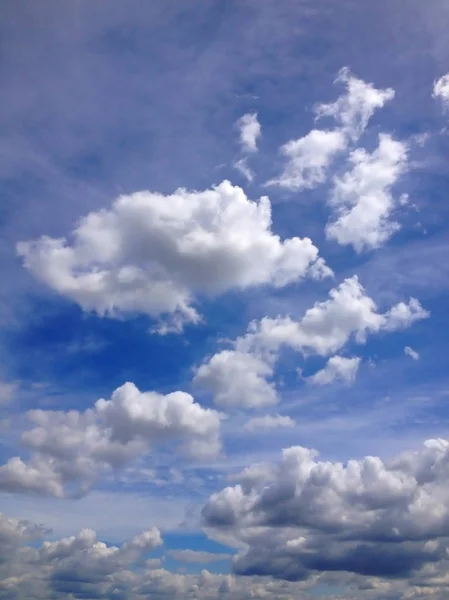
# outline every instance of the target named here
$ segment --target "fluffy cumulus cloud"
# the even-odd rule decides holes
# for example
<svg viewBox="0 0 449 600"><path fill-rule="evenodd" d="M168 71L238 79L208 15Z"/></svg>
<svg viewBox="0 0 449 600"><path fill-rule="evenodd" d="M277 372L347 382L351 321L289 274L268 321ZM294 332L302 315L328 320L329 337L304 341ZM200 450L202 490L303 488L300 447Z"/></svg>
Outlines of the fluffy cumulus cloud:
<svg viewBox="0 0 449 600"><path fill-rule="evenodd" d="M309 275L316 278L329 275L330 271L318 257L318 251L310 239L294 237L283 241L271 231L271 204L266 196L255 202L250 200L242 189L225 181L214 188L200 192L191 192L180 188L171 196L150 192L140 192L118 198L110 209L93 212L84 217L72 233L72 243L63 238L43 237L35 241L18 243L18 251L30 271L55 291L79 304L84 310L112 316L118 313L143 313L155 317L170 315L171 326L180 329L184 322L198 322L199 316L193 305L196 294L216 295L231 289L242 289L261 284L282 287Z"/></svg>
<svg viewBox="0 0 449 600"><path fill-rule="evenodd" d="M247 113L238 120L237 124L240 134L240 142L243 152L257 152L257 143L258 139L261 135L261 126L259 122L257 113Z"/></svg>
<svg viewBox="0 0 449 600"><path fill-rule="evenodd" d="M46 597L59 598L97 598L110 597L129 585L130 569L134 563L162 544L160 533L156 528L144 532L119 546L110 545L98 540L95 531L85 529L73 536L53 541L39 542L43 534L31 525L0 515L0 552L9 552L0 566L1 577L0 592L3 598L42 598Z"/></svg>
<svg viewBox="0 0 449 600"><path fill-rule="evenodd" d="M212 495L203 510L204 523L217 532L225 528L229 536L246 547L234 559L233 568L236 573L251 575L269 575L286 580L306 580L318 572L347 572L366 577L389 578L413 578L422 585L436 573L447 568L449 550L449 442L441 439L426 441L419 450L403 453L388 461L372 456L359 460L350 460L346 464L319 460L317 452L303 447L292 447L284 450L279 463L256 466L251 477L242 476L242 482Z"/></svg>
<svg viewBox="0 0 449 600"><path fill-rule="evenodd" d="M332 117L340 128L354 141L358 139L366 128L370 119L374 115L375 111L383 107L386 103L394 98L395 94L394 90L390 88L384 89L376 89L373 84L364 82L353 75L347 67L343 67L340 71L335 83L342 84L346 87L346 93L340 96L335 102L327 104L319 104L316 108L316 114L318 119L325 117Z"/></svg>
<svg viewBox="0 0 449 600"><path fill-rule="evenodd" d="M47 598L62 600L69 598L93 598L98 599L121 598L136 600L143 598L171 598L178 600L193 598L200 600L244 600L251 598L281 600L308 600L329 598L328 590L335 589L334 600L356 600L362 597L371 600L409 598L432 598L444 600L448 585L445 570L447 561L431 561L437 547L427 542L425 558L430 561L407 584L400 578L388 579L333 571L308 573L308 577L297 581L275 579L267 576L219 574L204 569L197 573L172 572L163 567L165 557L153 558L151 553L155 550L163 553L161 533L154 527L120 544L113 544L99 540L95 531L86 529L67 537L44 542L46 532L32 524L0 515L0 596L6 599L26 598L32 600ZM167 552L168 556L185 563L191 562L204 563L228 559L230 555L180 550ZM272 549L273 537L267 536L267 544L260 545L260 562L264 560ZM288 546L291 556L300 551L302 540L296 537ZM279 568L283 562L278 558Z"/></svg>
<svg viewBox="0 0 449 600"><path fill-rule="evenodd" d="M220 452L220 414L213 410L200 407L188 393L176 392L164 396L155 392L141 392L133 383L127 383L114 391L109 400L99 399L93 407L81 412L76 410L66 411L37 410L29 411L27 415L34 427L23 432L20 441L32 455L27 462L18 457L13 457L0 467L0 490L61 497L86 492L101 473L122 468L157 445L174 444L182 453L197 459L215 456Z"/></svg>
<svg viewBox="0 0 449 600"><path fill-rule="evenodd" d="M396 200L391 189L405 171L407 166L407 146L402 142L396 141L388 134L380 134L378 147L371 153L359 148L353 151L349 157L350 169L340 177L335 178L329 203L335 214L326 227L327 236L343 245L352 245L357 252L367 249L377 248L387 241L395 231L399 230L399 224L390 218L395 209L404 201L405 195Z"/></svg>
<svg viewBox="0 0 449 600"><path fill-rule="evenodd" d="M258 417L254 417L248 420L244 427L244 429L248 431L263 430L268 430L280 428L290 428L295 426L295 421L290 417L276 414L274 415L266 415Z"/></svg>
<svg viewBox="0 0 449 600"><path fill-rule="evenodd" d="M449 73L444 75L436 81L435 81L433 89L433 96L440 99L443 103L444 106L449 108Z"/></svg>
<svg viewBox="0 0 449 600"><path fill-rule="evenodd" d="M266 380L273 374L272 365L258 356L236 350L225 350L214 355L206 362L200 366L195 375L194 382L199 386L211 392L217 405L229 408L241 406L251 408L277 404L278 397L273 383Z"/></svg>
<svg viewBox="0 0 449 600"><path fill-rule="evenodd" d="M359 357L355 357L349 358L336 355L329 359L323 369L320 370L312 376L307 378L308 382L314 385L327 385L339 381L348 384L354 383L361 360Z"/></svg>
<svg viewBox="0 0 449 600"><path fill-rule="evenodd" d="M325 129L313 129L303 137L291 140L281 147L281 152L286 160L284 168L280 176L268 181L268 185L276 185L295 191L313 188L324 182L327 177L328 169L336 156L347 148L349 144L357 141L366 128L370 119L376 110L382 108L384 104L394 98L394 91L390 89L376 89L372 84L364 82L350 73L349 69L345 68L340 71L336 83L343 83L347 90L333 103L317 105L315 109L316 120L331 116L337 126L333 130Z"/></svg>
<svg viewBox="0 0 449 600"><path fill-rule="evenodd" d="M302 138L291 140L281 147L281 152L286 159L286 164L280 176L267 182L267 185L277 185L292 190L311 189L324 182L327 169L336 154L345 149L347 141L342 131L327 131L314 129Z"/></svg>
<svg viewBox="0 0 449 600"><path fill-rule="evenodd" d="M264 318L250 324L247 334L235 340L233 349L221 351L213 356L200 367L197 373L196 381L212 393L216 402L223 404L223 396L227 405L248 407L272 404L275 400L273 386L263 379L273 375L275 363L282 345L308 356L313 355L325 356L339 351L352 339L358 343L364 343L368 335L383 331L390 332L407 328L417 321L427 318L429 314L416 299L412 298L407 302L400 302L383 313L379 311L373 299L367 295L358 278L354 276L345 280L329 292L329 299L319 302L307 310L301 319L295 320L290 317ZM339 357L328 365L327 372L339 370L336 363L340 363L340 371L349 365ZM258 404L256 394L260 396Z"/></svg>
<svg viewBox="0 0 449 600"><path fill-rule="evenodd" d="M218 574L203 570L197 574L174 573L162 567L164 557L160 559L151 558L151 551L161 547L162 541L160 532L155 528L148 530L119 545L99 541L94 530L85 529L72 536L50 541L41 541L46 532L30 524L0 515L0 596L6 599L26 598L32 600L47 598L62 600L69 598L92 598L99 599L122 598L137 600L144 598L162 598L211 600L217 598L224 600L245 600L249 598L271 598L275 600L310 600L314 597L307 593L312 584L320 580L319 576L309 582L284 582L265 577L237 577L227 574ZM221 560L228 559L230 555L180 550L169 552L170 556L183 562L207 563L216 559Z"/></svg>

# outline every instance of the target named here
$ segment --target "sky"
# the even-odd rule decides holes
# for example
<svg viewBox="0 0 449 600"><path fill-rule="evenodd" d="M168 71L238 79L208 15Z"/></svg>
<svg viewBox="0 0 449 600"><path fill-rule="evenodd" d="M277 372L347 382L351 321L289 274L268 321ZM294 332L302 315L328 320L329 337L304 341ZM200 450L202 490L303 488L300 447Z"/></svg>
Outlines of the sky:
<svg viewBox="0 0 449 600"><path fill-rule="evenodd" d="M449 6L445 0L227 0L146 1L4 0L0 20L0 266L0 598L8 600L74 599L323 600L445 599L449 591L449 379L448 370L449 212L446 198L449 187Z"/></svg>

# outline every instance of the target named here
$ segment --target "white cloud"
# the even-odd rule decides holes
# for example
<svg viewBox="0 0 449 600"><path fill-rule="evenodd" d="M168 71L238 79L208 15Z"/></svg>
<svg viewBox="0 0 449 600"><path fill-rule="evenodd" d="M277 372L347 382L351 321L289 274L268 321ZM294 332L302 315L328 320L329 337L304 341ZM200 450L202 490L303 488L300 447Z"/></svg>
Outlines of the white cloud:
<svg viewBox="0 0 449 600"><path fill-rule="evenodd" d="M144 455L157 444L175 443L182 453L198 459L216 456L220 451L220 421L222 416L214 410L203 408L188 394L183 392L173 392L165 396L154 392L140 392L134 384L127 383L115 390L109 400L99 399L93 407L81 412L75 410L67 411L34 410L28 412L28 419L36 426L22 433L21 442L32 452L28 464L16 456L0 467L0 490L28 493L52 495L60 497L86 492L99 475L107 469L119 469L138 457Z"/></svg>
<svg viewBox="0 0 449 600"><path fill-rule="evenodd" d="M357 343L364 343L369 333L376 333L383 330L392 331L410 326L414 322L428 317L429 313L422 308L418 300L411 298L408 303L400 302L384 313L380 313L373 299L367 295L357 276L353 276L344 280L340 285L329 292L329 299L316 303L306 311L303 317L297 321L287 317L270 318L266 317L259 321L252 323L246 336L237 340L237 348L255 352L265 351L276 352L281 345L286 345L305 354L315 354L324 356L338 351L353 337Z"/></svg>
<svg viewBox="0 0 449 600"><path fill-rule="evenodd" d="M307 378L308 382L314 385L327 385L339 381L349 385L354 382L362 359L358 357L348 358L336 355L328 360L324 368L319 371L312 376Z"/></svg>
<svg viewBox="0 0 449 600"><path fill-rule="evenodd" d="M449 107L449 73L444 75L440 78L434 83L433 92L433 98L440 98L444 105L444 106Z"/></svg>
<svg viewBox="0 0 449 600"><path fill-rule="evenodd" d="M420 356L419 353L409 346L405 346L404 351L405 354L410 357L414 360L419 360Z"/></svg>
<svg viewBox="0 0 449 600"><path fill-rule="evenodd" d="M214 400L216 405L228 408L236 407L253 408L276 404L278 400L274 385L266 381L272 374L272 367L268 362L248 353L229 350L225 350L212 356L210 360L200 366L195 375L194 381L197 385L210 391L214 396Z"/></svg>
<svg viewBox="0 0 449 600"><path fill-rule="evenodd" d="M327 169L337 153L345 149L346 141L344 134L340 131L326 131L314 129L302 138L289 141L281 147L281 152L287 159L284 169L279 177L268 181L266 185L277 185L294 191L313 188L325 181Z"/></svg>
<svg viewBox="0 0 449 600"><path fill-rule="evenodd" d="M18 243L18 251L30 271L55 291L79 304L85 310L111 316L122 313L142 313L155 317L167 315L173 320L168 326L180 330L185 322L197 322L200 318L193 305L196 294L216 295L231 289L240 289L263 284L281 287L307 276L318 277L331 274L318 259L318 251L309 238L291 238L283 241L271 231L271 206L268 198L263 196L258 203L249 200L242 189L224 181L215 188L200 192L179 189L170 197L146 191L119 197L109 209L91 213L84 217L72 233L73 245L65 239L43 237L33 242Z"/></svg>
<svg viewBox="0 0 449 600"><path fill-rule="evenodd" d="M225 532L246 547L233 561L234 572L245 575L258 574L292 580L308 579L315 571L351 572L365 576L391 578L411 576L423 568L422 577L426 577L426 567L439 563L447 568L447 546L449 542L449 441L439 439L427 441L418 451L404 453L387 462L373 456L345 463L319 460L317 451L301 447L293 447L283 450L279 463L254 466L255 477L242 473L242 482L212 495L203 510L204 523L209 528Z"/></svg>
<svg viewBox="0 0 449 600"><path fill-rule="evenodd" d="M335 83L343 83L346 87L346 93L341 96L333 103L317 105L316 114L318 119L324 117L332 117L346 134L354 141L357 140L367 127L369 121L376 110L382 108L386 103L394 98L395 94L394 90L390 88L384 89L376 89L371 83L367 83L351 74L350 70L345 66L340 71Z"/></svg>
<svg viewBox="0 0 449 600"><path fill-rule="evenodd" d="M390 220L390 216L400 202L392 196L391 188L405 171L407 166L407 144L393 140L388 134L380 134L378 148L371 154L363 149L357 149L352 152L349 159L352 166L342 177L336 177L329 203L335 212L335 218L328 223L326 230L328 238L336 240L340 245L352 245L358 253L365 249L377 248L389 239L393 233L399 229L399 223Z"/></svg>
<svg viewBox="0 0 449 600"><path fill-rule="evenodd" d="M277 185L295 191L313 188L324 182L327 177L327 172L335 157L347 148L349 142L356 142L366 128L376 109L382 108L386 102L394 98L394 91L390 89L377 89L371 84L354 77L347 68L342 68L335 83L345 83L347 90L334 103L326 104L320 104L315 108L316 120L326 117L331 117L335 120L337 127L333 130L314 129L301 138L291 140L281 147L281 153L286 157L286 163L280 176L267 181L267 185Z"/></svg>
<svg viewBox="0 0 449 600"><path fill-rule="evenodd" d="M275 415L266 415L259 417L255 417L248 420L244 427L244 429L248 431L263 430L269 430L279 428L289 428L295 426L295 422L292 418L288 416L284 416L277 414Z"/></svg>
<svg viewBox="0 0 449 600"><path fill-rule="evenodd" d="M408 327L415 322L429 317L430 313L422 308L418 300L414 298L411 298L408 303L401 302L391 307L385 314L385 330L390 331L394 331L404 329Z"/></svg>
<svg viewBox="0 0 449 600"><path fill-rule="evenodd" d="M301 320L295 320L290 317L264 318L250 324L247 334L235 340L233 349L219 352L203 364L198 371L197 380L215 396L215 402L229 406L261 406L275 403L277 395L272 384L264 381L266 377L271 377L280 347L285 346L304 354L326 356L339 351L352 338L358 343L364 343L368 335L382 331L396 331L410 326L415 322L429 317L429 313L423 309L418 300L411 298L407 303L401 302L393 306L384 313L379 312L374 300L367 295L355 275L343 281L340 285L329 292L329 299L319 302L307 310Z"/></svg>
<svg viewBox="0 0 449 600"><path fill-rule="evenodd" d="M257 152L257 143L258 139L261 135L261 126L259 122L257 113L245 113L237 122L240 133L240 143L243 151L248 152Z"/></svg>
<svg viewBox="0 0 449 600"><path fill-rule="evenodd" d="M247 163L247 157L240 159L234 163L234 167L247 179L247 181L251 183L254 179L254 174L252 170L250 168Z"/></svg>

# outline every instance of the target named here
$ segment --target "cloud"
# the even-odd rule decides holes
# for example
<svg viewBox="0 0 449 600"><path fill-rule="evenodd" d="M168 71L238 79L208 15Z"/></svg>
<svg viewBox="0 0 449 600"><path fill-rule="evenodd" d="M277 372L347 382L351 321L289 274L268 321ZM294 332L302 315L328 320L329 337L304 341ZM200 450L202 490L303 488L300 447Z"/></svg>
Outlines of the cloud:
<svg viewBox="0 0 449 600"><path fill-rule="evenodd" d="M240 142L243 152L257 152L257 141L261 134L261 126L259 122L257 113L246 113L236 122L240 132Z"/></svg>
<svg viewBox="0 0 449 600"><path fill-rule="evenodd" d="M289 428L295 426L295 422L292 418L288 416L284 416L277 414L275 415L266 415L259 417L254 417L248 420L244 427L245 430L250 431L254 431L260 429L265 430L269 430L279 428Z"/></svg>
<svg viewBox="0 0 449 600"><path fill-rule="evenodd" d="M346 140L344 134L340 131L327 131L314 129L302 138L291 140L281 147L281 152L287 160L283 171L279 177L268 181L267 186L275 185L295 191L313 188L325 181L326 171L336 154L346 148Z"/></svg>
<svg viewBox="0 0 449 600"><path fill-rule="evenodd" d="M31 600L45 598L60 600L67 598L125 598L135 600L141 597L209 600L216 597L225 600L244 600L248 598L271 598L275 600L307 600L328 597L327 589L348 590L332 596L335 600L354 600L361 597L373 600L403 598L433 597L442 600L445 593L445 573L448 561L428 562L422 570L407 580L396 578L391 580L340 572L324 571L309 572L307 580L289 581L263 576L244 576L214 573L204 569L197 573L175 573L161 567L164 558L153 558L150 553L161 548L162 538L159 530L153 527L125 541L114 543L101 541L94 529L83 529L70 536L44 541L47 532L27 522L0 516L0 594L5 598L26 598ZM204 562L229 559L230 554L217 554L187 549L169 551L168 555L185 562ZM288 546L292 556L302 545L302 538L294 538ZM431 560L435 554L436 543L427 543L425 557ZM267 556L267 546L263 543L260 548L260 565ZM276 565L280 571L286 562L279 556ZM270 535L267 541L271 544L274 540Z"/></svg>
<svg viewBox="0 0 449 600"><path fill-rule="evenodd" d="M200 192L179 189L171 196L145 191L119 197L110 208L90 213L82 219L72 233L73 243L45 236L35 241L18 243L18 250L26 266L35 276L57 292L79 304L83 310L110 316L125 313L141 313L156 317L167 315L171 318L171 326L180 329L185 322L197 323L200 317L193 305L196 294L216 295L230 290L265 284L281 287L307 276L317 278L329 275L330 271L318 257L318 251L309 238L294 237L283 241L271 231L271 207L268 197L262 197L259 202L250 201L242 189L225 181L212 189Z"/></svg>
<svg viewBox="0 0 449 600"><path fill-rule="evenodd" d="M156 445L172 443L180 447L181 452L197 459L215 456L220 452L220 421L222 416L214 410L203 408L187 393L175 392L165 395L154 392L142 392L132 383L127 383L115 390L109 400L101 399L83 412L72 410L68 411L32 410L27 413L28 418L36 427L22 432L21 443L32 453L29 461L25 462L19 457L13 457L0 467L0 490L61 497L85 493L101 474L110 469L117 470L145 454Z"/></svg>
<svg viewBox="0 0 449 600"><path fill-rule="evenodd" d="M326 117L331 117L335 122L337 126L334 130L322 129L314 129L301 138L291 140L281 147L281 152L287 160L283 171L279 177L269 180L266 185L275 185L295 191L314 188L326 180L328 169L337 155L346 149L350 142L356 142L365 130L376 109L382 108L387 101L393 99L395 92L391 89L376 89L372 84L364 82L351 74L348 68L342 68L335 82L345 84L347 90L335 102L327 104L320 104L315 107L316 120Z"/></svg>
<svg viewBox="0 0 449 600"><path fill-rule="evenodd" d="M43 527L32 524L25 520L20 520L8 518L5 514L0 513L0 566L9 561L12 563L17 559L22 544L40 539L48 532Z"/></svg>
<svg viewBox="0 0 449 600"><path fill-rule="evenodd" d="M334 212L334 216L326 226L326 236L342 245L352 245L358 253L366 249L377 248L387 241L400 227L398 223L390 220L391 214L403 199L396 200L390 190L407 168L407 144L394 140L390 135L380 134L378 148L371 154L363 149L356 149L350 154L349 161L352 166L343 176L335 178L329 204Z"/></svg>
<svg viewBox="0 0 449 600"><path fill-rule="evenodd" d="M420 359L420 357L419 353L409 346L405 346L404 348L404 352L407 356L411 357L415 361Z"/></svg>
<svg viewBox="0 0 449 600"><path fill-rule="evenodd" d="M445 107L449 107L449 73L444 75L436 81L434 82L433 91L433 97L441 99Z"/></svg>
<svg viewBox="0 0 449 600"><path fill-rule="evenodd" d="M170 550L167 554L179 562L204 564L222 561L227 560L233 556L231 554L223 553L214 553L202 551L198 551L189 549L182 550Z"/></svg>
<svg viewBox="0 0 449 600"><path fill-rule="evenodd" d="M389 134L381 133L378 148L371 153L362 148L353 149L349 155L350 169L341 176L334 177L332 190L328 203L334 212L326 227L326 236L342 245L352 245L357 252L378 247L387 241L399 227L398 223L389 219L397 206L404 203L406 196L401 196L398 201L392 194L391 189L407 169L407 144L394 140ZM347 68L342 68L336 82L346 84L346 92L333 103L316 105L315 111L317 120L327 117L334 119L337 126L334 130L314 129L301 138L289 141L280 148L287 160L281 175L268 181L266 185L278 185L294 191L313 188L327 180L329 168L336 156L358 140L366 128L375 111L394 98L394 91L390 88L381 90L353 76Z"/></svg>
<svg viewBox="0 0 449 600"><path fill-rule="evenodd" d="M340 351L351 339L360 344L364 343L368 335L384 331L397 331L407 328L417 321L428 318L429 314L414 297L406 303L400 302L383 313L379 312L374 300L367 295L357 276L346 279L337 287L329 291L329 299L316 303L306 311L300 321L288 317L265 318L251 323L246 334L233 342L233 349L219 352L206 361L198 370L195 380L214 395L215 402L229 406L261 406L275 403L277 397L272 384L264 379L272 376L280 348L286 346L306 356L313 355L325 356ZM330 370L337 366L331 362Z"/></svg>
<svg viewBox="0 0 449 600"><path fill-rule="evenodd" d="M194 378L194 383L200 387L208 390L213 394L215 404L222 407L229 408L238 407L251 408L267 406L276 404L278 400L277 394L273 383L269 383L266 379L273 374L272 366L266 361L249 353L230 350L225 350L214 355L206 362L199 367Z"/></svg>
<svg viewBox="0 0 449 600"><path fill-rule="evenodd" d="M42 541L44 532L28 523L7 518L0 514L0 593L3 598L26 598L31 600L45 598L60 600L68 598L126 598L132 600L140 598L170 598L181 600L186 598L234 600L244 600L249 597L294 600L312 600L306 592L312 585L308 582L282 582L263 577L237 577L227 574L212 573L206 570L196 574L173 573L161 567L161 559L148 558L148 554L161 547L162 539L159 530L152 528L122 543L114 544L101 541L94 530L84 529L74 535L50 541ZM215 554L186 549L178 551L169 551L170 555L181 561L202 563L228 559L230 554ZM318 574L314 581L320 580Z"/></svg>
<svg viewBox="0 0 449 600"><path fill-rule="evenodd" d="M335 83L343 83L346 87L346 93L340 96L334 103L324 104L319 104L315 111L318 119L325 117L332 117L343 132L347 135L354 141L358 139L367 127L369 121L376 110L382 108L386 103L394 98L395 94L394 90L390 88L384 89L376 89L371 83L367 83L351 74L350 70L346 66L340 70Z"/></svg>
<svg viewBox="0 0 449 600"><path fill-rule="evenodd" d="M14 382L7 382L0 380L0 406L8 404L12 401L18 388L18 384Z"/></svg>
<svg viewBox="0 0 449 600"><path fill-rule="evenodd" d="M290 580L308 579L315 571L350 572L365 576L392 578L416 575L420 570L438 563L447 564L447 546L449 542L449 488L448 484L449 442L443 439L427 440L419 450L407 452L387 461L372 456L344 463L319 460L317 451L299 447L284 449L279 463L259 465L253 477L212 495L203 509L203 518L206 526L219 531L224 528L229 535L247 546L233 561L234 572L249 575L265 575Z"/></svg>
<svg viewBox="0 0 449 600"><path fill-rule="evenodd" d="M330 384L339 381L348 384L354 383L361 360L359 357L347 358L341 356L335 355L328 360L324 368L319 371L312 376L307 378L307 381L312 384L321 386Z"/></svg>
<svg viewBox="0 0 449 600"><path fill-rule="evenodd" d="M247 181L251 183L254 179L254 174L252 170L250 168L247 163L247 157L244 158L239 160L235 162L233 166L245 177Z"/></svg>
<svg viewBox="0 0 449 600"><path fill-rule="evenodd" d="M110 545L98 540L95 531L85 528L75 535L53 541L44 541L40 544L35 544L42 536L41 532L31 529L29 524L0 515L0 552L15 550L12 555L6 555L0 566L0 589L3 597L24 597L31 598L54 597L82 597L103 598L118 590L127 579L128 569L147 554L162 544L160 532L155 528L145 531L119 546ZM34 545L28 545L35 540Z"/></svg>

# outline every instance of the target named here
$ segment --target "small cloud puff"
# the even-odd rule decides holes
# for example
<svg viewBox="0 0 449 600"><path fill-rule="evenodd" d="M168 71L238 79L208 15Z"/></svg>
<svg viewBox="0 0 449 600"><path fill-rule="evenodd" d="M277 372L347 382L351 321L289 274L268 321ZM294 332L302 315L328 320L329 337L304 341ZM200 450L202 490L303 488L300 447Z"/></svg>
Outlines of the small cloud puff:
<svg viewBox="0 0 449 600"><path fill-rule="evenodd" d="M414 360L419 360L420 356L418 352L413 349L409 346L405 346L404 351L405 354L410 357Z"/></svg>

